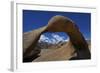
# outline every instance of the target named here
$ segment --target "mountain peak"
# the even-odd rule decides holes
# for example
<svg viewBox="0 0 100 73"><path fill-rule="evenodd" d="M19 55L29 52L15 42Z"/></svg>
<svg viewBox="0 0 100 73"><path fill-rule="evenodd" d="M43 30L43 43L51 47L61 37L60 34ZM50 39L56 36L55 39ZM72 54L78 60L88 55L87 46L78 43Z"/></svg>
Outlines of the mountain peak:
<svg viewBox="0 0 100 73"><path fill-rule="evenodd" d="M64 38L66 37L62 36L58 35L59 34L51 33L52 34L48 36L44 34L40 36L39 42L45 42L49 44L58 44L60 42L65 42L69 40Z"/></svg>

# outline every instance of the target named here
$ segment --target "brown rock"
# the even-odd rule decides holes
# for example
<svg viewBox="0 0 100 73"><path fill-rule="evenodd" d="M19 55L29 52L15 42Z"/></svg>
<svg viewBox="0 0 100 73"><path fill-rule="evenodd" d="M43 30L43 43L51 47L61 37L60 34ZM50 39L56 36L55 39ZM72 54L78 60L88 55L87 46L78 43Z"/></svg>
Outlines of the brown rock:
<svg viewBox="0 0 100 73"><path fill-rule="evenodd" d="M33 48L36 46L36 45L41 35L42 34L46 32L65 32L67 35L68 33L68 35L70 39L69 41L70 41L70 49L68 46L68 44L65 45L60 48L56 49L56 50L51 52L51 53L41 56L35 60L35 61L54 60L74 59L90 59L91 57L87 42L85 40L82 34L79 30L79 29L75 23L71 20L69 18L62 16L58 15L53 17L52 17L48 23L47 26L43 27L42 27L39 29L34 30L30 32L26 33L23 35L24 39L23 42L24 46L23 55L23 60L25 60L30 56L32 57L30 58L37 56L40 52L40 51L38 48L37 50ZM77 56L76 57L72 57L74 52L75 54L76 52ZM66 54L64 53L62 53L62 51L66 52ZM75 48L71 48L71 47L73 47ZM34 57L33 61L35 59ZM69 52L67 51L70 50ZM74 49L74 51L72 50Z"/></svg>

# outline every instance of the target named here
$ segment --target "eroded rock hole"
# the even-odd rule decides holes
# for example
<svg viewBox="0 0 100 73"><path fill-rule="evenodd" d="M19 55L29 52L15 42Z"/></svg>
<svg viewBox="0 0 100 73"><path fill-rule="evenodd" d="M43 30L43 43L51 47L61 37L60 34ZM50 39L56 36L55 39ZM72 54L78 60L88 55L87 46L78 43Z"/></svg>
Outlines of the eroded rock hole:
<svg viewBox="0 0 100 73"><path fill-rule="evenodd" d="M35 48L37 49L41 49L40 56L54 50L59 48L64 45L68 42L69 38L64 32L45 32L47 33L43 33L40 37L40 39L39 39L37 44Z"/></svg>

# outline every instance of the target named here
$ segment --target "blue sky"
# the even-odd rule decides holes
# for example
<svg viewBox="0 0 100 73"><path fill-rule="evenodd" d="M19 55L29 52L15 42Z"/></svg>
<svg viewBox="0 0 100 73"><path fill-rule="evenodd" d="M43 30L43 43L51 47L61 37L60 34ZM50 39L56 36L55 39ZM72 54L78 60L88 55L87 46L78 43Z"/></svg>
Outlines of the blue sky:
<svg viewBox="0 0 100 73"><path fill-rule="evenodd" d="M56 15L60 15L68 17L74 21L77 25L84 36L85 38L90 39L91 37L91 14L89 13L83 13L69 12L61 12L47 11L42 11L28 10L23 10L23 32L27 32L41 27L47 25L48 21L54 16ZM68 35L67 37L65 33L56 33L58 34L65 37L65 38L68 37ZM46 36L50 37L50 34L52 33L45 33Z"/></svg>

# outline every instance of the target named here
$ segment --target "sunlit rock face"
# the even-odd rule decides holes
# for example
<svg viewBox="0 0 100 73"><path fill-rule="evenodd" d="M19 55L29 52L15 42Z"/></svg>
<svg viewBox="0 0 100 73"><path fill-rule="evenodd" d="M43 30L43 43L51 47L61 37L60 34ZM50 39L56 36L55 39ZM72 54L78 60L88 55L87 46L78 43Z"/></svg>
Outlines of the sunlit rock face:
<svg viewBox="0 0 100 73"><path fill-rule="evenodd" d="M53 17L49 20L47 25L38 29L34 30L30 32L24 33L23 38L24 38L23 41L23 60L24 62L33 60L34 61L47 61L62 60L67 60L72 59L70 60L77 59L90 59L91 55L90 57L90 53L87 42L85 40L82 34L79 30L78 26L76 25L75 24L72 20L68 18L63 16L58 15ZM47 33L45 32L65 32L67 36L68 34L69 38L69 43L67 43L63 45L55 50L53 50L49 52L46 54L41 55L40 52L41 54L41 50L37 48L35 48L40 38L43 33Z"/></svg>

